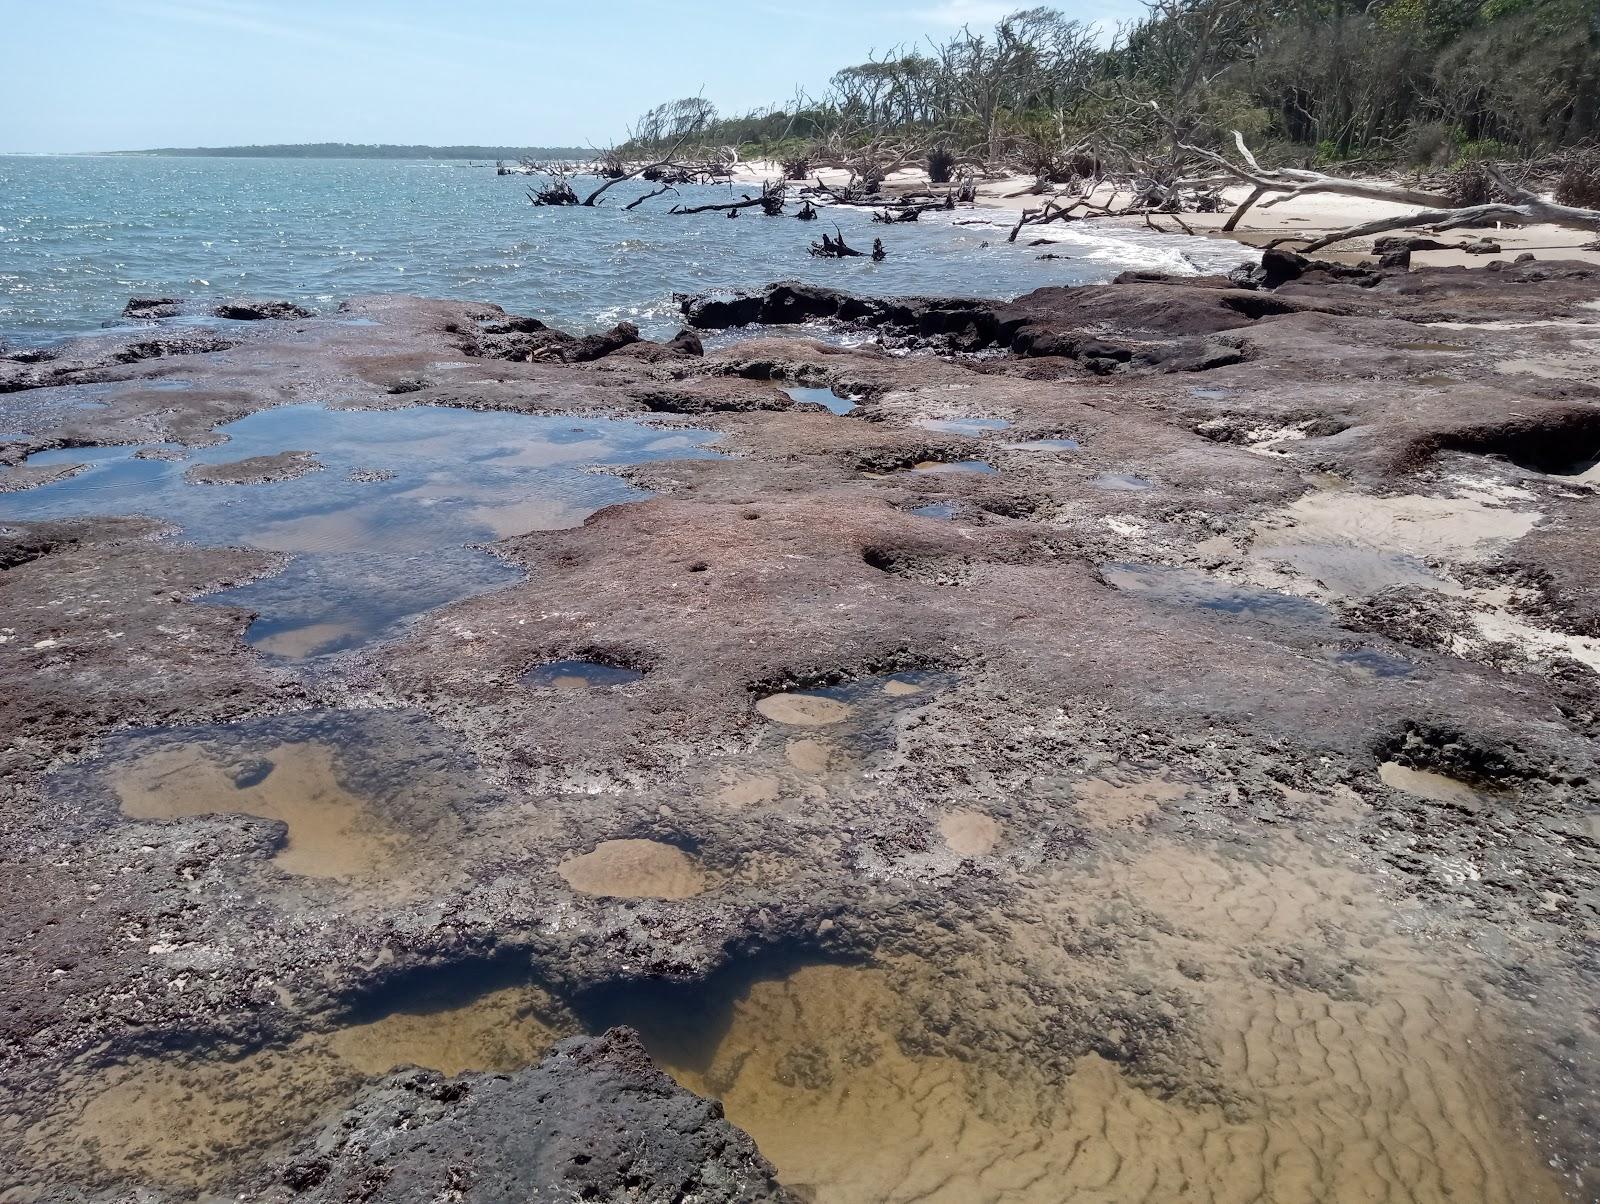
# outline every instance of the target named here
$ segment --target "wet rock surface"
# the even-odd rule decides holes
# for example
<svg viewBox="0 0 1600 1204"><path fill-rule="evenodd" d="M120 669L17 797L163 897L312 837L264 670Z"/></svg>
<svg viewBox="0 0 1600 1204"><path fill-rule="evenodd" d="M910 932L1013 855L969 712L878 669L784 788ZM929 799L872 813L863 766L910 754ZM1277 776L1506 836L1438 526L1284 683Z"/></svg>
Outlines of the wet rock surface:
<svg viewBox="0 0 1600 1204"><path fill-rule="evenodd" d="M654 1066L635 1032L620 1027L595 1038L574 1038L559 1045L537 1067L504 1075L471 1075L449 1081L428 1073L408 1073L366 1089L328 1131L278 1168L276 1185L262 1193L267 1200L404 1202L451 1197L510 1202L542 1197L619 1202L696 1200L716 1204L783 1204L798 1199L779 1186L772 1168L747 1136L726 1122L718 1105L686 1092Z"/></svg>
<svg viewBox="0 0 1600 1204"><path fill-rule="evenodd" d="M260 484L281 480L289 480L323 469L310 452L292 450L270 455L251 457L219 464L196 465L185 471L184 479L191 483L214 484Z"/></svg>
<svg viewBox="0 0 1600 1204"><path fill-rule="evenodd" d="M688 304L704 356L618 331L580 341L491 306L380 296L326 317L237 328L207 350L179 326L127 336L183 354L131 355L119 334L0 364L12 432L0 478L0 721L5 724L0 971L0 1167L37 1197L500 1198L530 1186L599 1198L779 1199L773 1180L812 1200L1592 1199L1596 1179L1597 667L1600 275L1549 261L1485 271L1277 265L1274 281L1138 280L993 302L870 300L796 286ZM18 518L36 500L92 480L113 444L228 460L229 423L276 409L326 436L348 411L539 419L539 438L499 428L478 448L429 424L403 454L374 442L348 465L289 428L271 455L309 454L330 468L290 481L248 471L226 489L182 481L188 463L127 462L243 514L283 489L391 491L430 503L472 457L562 454L640 492L567 523L475 476L495 525L479 536L505 579L308 660L258 650L237 587L302 590L308 547L187 544L140 485L97 514ZM575 430L608 417L642 422L665 454L614 459ZM469 536L429 526L415 573ZM790 396L808 389L853 402L849 414ZM618 1023L693 1097L653 1072ZM721 454L686 455L707 429Z"/></svg>

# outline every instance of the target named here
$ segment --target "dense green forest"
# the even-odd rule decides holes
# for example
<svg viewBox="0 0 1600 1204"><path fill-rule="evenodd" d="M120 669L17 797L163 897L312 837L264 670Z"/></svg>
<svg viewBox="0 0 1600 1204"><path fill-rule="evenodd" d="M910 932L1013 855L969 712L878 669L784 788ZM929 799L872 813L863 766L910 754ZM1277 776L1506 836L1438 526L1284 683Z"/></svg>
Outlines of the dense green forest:
<svg viewBox="0 0 1600 1204"><path fill-rule="evenodd" d="M591 153L583 148L563 147L518 147L467 145L449 146L330 143L310 144L279 144L223 147L165 148L125 152L129 154L210 157L466 160L471 159L500 160L581 158Z"/></svg>
<svg viewBox="0 0 1600 1204"><path fill-rule="evenodd" d="M633 132L635 146L657 145L692 131L706 145L741 145L781 157L804 148L898 138L948 146L954 153L984 157L1063 154L1085 143L1157 145L1175 131L1189 140L1218 145L1239 129L1264 155L1327 162L1366 159L1422 167L1571 147L1600 139L1600 4L1595 0L1152 0L1145 16L1111 36L1046 7L1017 11L989 30L964 29L945 41L898 47L837 72L822 97L804 96L738 117L719 116L702 97L673 102L646 113Z"/></svg>

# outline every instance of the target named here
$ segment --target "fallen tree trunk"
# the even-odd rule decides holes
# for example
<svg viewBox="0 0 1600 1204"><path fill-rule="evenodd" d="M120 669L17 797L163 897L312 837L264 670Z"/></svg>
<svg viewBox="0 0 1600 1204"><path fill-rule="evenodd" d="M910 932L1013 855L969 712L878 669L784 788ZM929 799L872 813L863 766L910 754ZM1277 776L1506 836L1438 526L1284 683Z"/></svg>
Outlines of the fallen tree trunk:
<svg viewBox="0 0 1600 1204"><path fill-rule="evenodd" d="M1457 208L1419 210L1408 214L1361 223L1311 240L1302 249L1309 254L1338 242L1416 226L1425 226L1436 232L1466 227L1487 226L1496 223L1522 225L1542 222L1572 228L1600 231L1600 210L1580 209L1535 199L1514 203L1495 203Z"/></svg>
<svg viewBox="0 0 1600 1204"><path fill-rule="evenodd" d="M746 198L736 202L707 204L687 207L675 205L668 211L672 214L687 215L715 211L727 212L763 205L763 198Z"/></svg>
<svg viewBox="0 0 1600 1204"><path fill-rule="evenodd" d="M760 195L753 197L746 193L740 201L708 204L687 207L675 205L669 212L673 214L685 215L715 211L727 212L731 216L739 210L759 206L767 216L782 216L786 197L786 190L782 182L769 182L764 184Z"/></svg>
<svg viewBox="0 0 1600 1204"><path fill-rule="evenodd" d="M1113 193L1110 201L1103 205L1098 205L1081 196L1068 205L1060 206L1053 199L1040 209L1025 209L1008 236L1007 242L1014 242L1024 226L1048 224L1055 221L1068 221L1104 217L1142 217L1148 226L1152 216L1173 217L1189 234L1194 232L1168 208L1146 206L1136 202L1118 210L1110 206L1117 194Z"/></svg>
<svg viewBox="0 0 1600 1204"><path fill-rule="evenodd" d="M824 232L819 242L811 243L809 250L812 257L859 257L866 254L847 245L837 226L835 236L831 237ZM882 258L876 252L881 251L881 240L875 240L875 258Z"/></svg>
<svg viewBox="0 0 1600 1204"><path fill-rule="evenodd" d="M1238 130L1233 132L1236 146L1246 165L1242 168L1219 153L1188 144L1179 144L1184 151L1215 167L1236 182L1252 184L1251 194L1235 209L1221 229L1231 232L1251 206L1271 207L1310 193L1342 195L1422 207L1416 212L1357 224L1310 241L1304 248L1308 253L1345 240L1416 226L1427 226L1437 231L1498 223L1516 225L1546 223L1586 230L1600 230L1600 211L1557 204L1513 183L1498 168L1485 164L1485 170L1507 201L1465 206L1453 204L1450 196L1379 181L1348 180L1305 169L1261 167ZM1214 176L1204 181L1180 181L1185 187L1214 182Z"/></svg>
<svg viewBox="0 0 1600 1204"><path fill-rule="evenodd" d="M623 207L625 211L630 211L648 200L668 192L676 192L676 188L668 184L664 184L654 191L642 195Z"/></svg>
<svg viewBox="0 0 1600 1204"><path fill-rule="evenodd" d="M1237 129L1234 133L1235 144L1246 165L1242 168L1219 153L1187 143L1178 143L1179 149L1213 166L1236 182L1251 184L1256 191L1239 207L1232 221L1257 202L1264 208L1291 200L1300 195L1319 192L1421 206L1449 206L1452 198L1442 194L1379 181L1352 180L1306 169L1290 168L1263 168L1249 149L1241 133ZM1213 177L1204 181L1192 180L1179 181L1181 187L1215 182ZM1256 192L1269 197L1264 201Z"/></svg>

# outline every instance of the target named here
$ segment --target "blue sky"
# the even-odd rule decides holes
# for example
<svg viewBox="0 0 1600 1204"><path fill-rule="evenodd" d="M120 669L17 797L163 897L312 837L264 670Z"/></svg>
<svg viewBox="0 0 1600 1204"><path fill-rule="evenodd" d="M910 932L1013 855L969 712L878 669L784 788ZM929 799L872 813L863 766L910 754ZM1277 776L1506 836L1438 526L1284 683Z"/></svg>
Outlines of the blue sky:
<svg viewBox="0 0 1600 1204"><path fill-rule="evenodd" d="M0 152L79 151L311 141L580 145L609 142L638 114L657 102L701 91L726 112L791 97L796 83L817 92L835 69L863 58L868 50L947 33L964 22L983 26L1021 4L973 0L604 0L600 3L478 0L0 0L4 70L0 72ZM1116 22L1142 10L1136 0L1065 0L1056 6L1085 21Z"/></svg>

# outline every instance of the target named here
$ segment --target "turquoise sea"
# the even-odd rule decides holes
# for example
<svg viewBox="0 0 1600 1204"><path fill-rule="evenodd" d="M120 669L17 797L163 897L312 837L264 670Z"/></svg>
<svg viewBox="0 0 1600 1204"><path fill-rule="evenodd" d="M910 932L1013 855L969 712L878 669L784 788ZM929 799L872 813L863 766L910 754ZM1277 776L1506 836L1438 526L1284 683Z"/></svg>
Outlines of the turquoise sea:
<svg viewBox="0 0 1600 1204"><path fill-rule="evenodd" d="M744 214L670 215L668 196L626 212L622 206L654 186L630 180L613 188L603 209L539 209L528 204L526 176L497 177L491 165L402 161L80 156L0 157L0 342L26 345L99 328L117 317L129 296L267 296L327 308L354 294L398 292L492 301L567 329L590 330L630 318L651 334L677 328L673 294L799 278L876 295L930 294L1011 297L1042 285L1096 281L1133 267L1174 271L1226 269L1244 258L1241 249L1228 243L1096 226L1055 227L1050 247L1005 243L1010 217L993 209L931 214L916 224L874 225L867 210L827 210L817 223ZM850 243L866 250L881 235L889 252L887 261L813 259L806 251L811 240L836 223ZM736 199L749 185L682 188L684 204ZM1039 259L1045 250L1069 258Z"/></svg>

